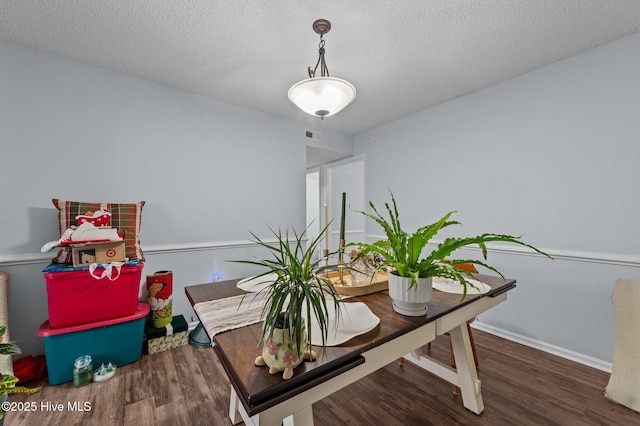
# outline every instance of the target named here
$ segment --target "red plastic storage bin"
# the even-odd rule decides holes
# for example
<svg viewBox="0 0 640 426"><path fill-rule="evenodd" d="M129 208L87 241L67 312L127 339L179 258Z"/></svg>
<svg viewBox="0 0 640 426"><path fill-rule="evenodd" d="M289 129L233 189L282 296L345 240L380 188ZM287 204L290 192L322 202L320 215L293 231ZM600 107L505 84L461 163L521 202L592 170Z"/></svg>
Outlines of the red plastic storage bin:
<svg viewBox="0 0 640 426"><path fill-rule="evenodd" d="M143 262L137 265L121 267L120 275L114 281L108 278L98 279L94 278L88 269L44 273L47 287L49 318L49 327L54 328L60 328L129 316L136 312L143 265ZM99 276L102 270L98 269L94 273Z"/></svg>

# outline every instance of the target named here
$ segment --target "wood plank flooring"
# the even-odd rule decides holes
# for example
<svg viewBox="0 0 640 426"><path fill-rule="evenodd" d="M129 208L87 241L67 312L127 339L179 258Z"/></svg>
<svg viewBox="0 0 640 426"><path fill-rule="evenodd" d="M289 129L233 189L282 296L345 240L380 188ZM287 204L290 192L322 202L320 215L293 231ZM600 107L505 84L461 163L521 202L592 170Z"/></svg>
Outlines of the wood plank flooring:
<svg viewBox="0 0 640 426"><path fill-rule="evenodd" d="M476 415L463 408L460 396L452 393L452 385L421 370L407 362L403 366L393 363L315 404L313 408L315 425L421 425L563 425L640 425L640 413L611 402L602 396L610 375L608 374L474 329L485 410L480 416ZM135 364L119 367L115 377L104 383L94 383L75 389L70 383L52 386L43 379L32 385L43 384L43 391L33 395L10 395L10 402L36 402L36 411L8 412L5 421L6 426L59 425L136 425L231 425L227 415L229 400L229 386L225 374L212 349L186 346L150 356L145 355ZM443 335L430 345L432 354L446 363L449 359L449 338ZM70 411L68 403L80 405L90 402L90 411ZM47 403L64 405L62 411L46 410Z"/></svg>

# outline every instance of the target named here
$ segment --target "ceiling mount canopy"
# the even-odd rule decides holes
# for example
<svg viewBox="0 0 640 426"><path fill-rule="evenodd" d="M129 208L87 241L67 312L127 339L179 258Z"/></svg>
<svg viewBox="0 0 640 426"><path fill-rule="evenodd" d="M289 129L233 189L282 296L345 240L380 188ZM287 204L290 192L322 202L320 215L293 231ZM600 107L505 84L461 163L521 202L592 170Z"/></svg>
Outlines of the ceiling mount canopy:
<svg viewBox="0 0 640 426"><path fill-rule="evenodd" d="M314 31L320 35L319 56L315 68L308 67L309 78L295 84L288 90L288 96L291 102L308 114L323 118L339 112L355 99L356 93L355 87L347 81L329 76L329 71L325 61L325 52L323 35L329 32L332 23L325 19L318 19L313 24ZM320 67L320 76L316 77L317 68Z"/></svg>

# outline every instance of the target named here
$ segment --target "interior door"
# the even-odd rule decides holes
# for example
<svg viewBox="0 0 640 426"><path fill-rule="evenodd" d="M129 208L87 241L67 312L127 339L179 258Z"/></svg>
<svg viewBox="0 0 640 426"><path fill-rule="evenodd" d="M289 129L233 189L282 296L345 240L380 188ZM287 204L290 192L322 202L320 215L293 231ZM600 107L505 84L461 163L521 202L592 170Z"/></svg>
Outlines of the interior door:
<svg viewBox="0 0 640 426"><path fill-rule="evenodd" d="M346 193L345 212L345 243L365 241L365 217L356 211L365 211L365 156L357 156L324 165L324 176L322 188L323 198L323 211L325 207L328 212L328 219L331 223L328 234L329 252L337 252L339 245L340 229L342 214L342 194ZM348 262L348 249L346 249L344 261ZM325 224L325 215L322 214L322 228ZM339 259L335 256L334 263Z"/></svg>

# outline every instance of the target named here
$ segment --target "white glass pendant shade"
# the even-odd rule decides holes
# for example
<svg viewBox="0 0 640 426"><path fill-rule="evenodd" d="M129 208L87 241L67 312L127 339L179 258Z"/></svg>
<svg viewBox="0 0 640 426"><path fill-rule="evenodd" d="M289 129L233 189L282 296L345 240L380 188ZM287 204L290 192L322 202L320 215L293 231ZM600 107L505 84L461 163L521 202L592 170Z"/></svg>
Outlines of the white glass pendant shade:
<svg viewBox="0 0 640 426"><path fill-rule="evenodd" d="M310 115L318 116L322 118L332 115L340 111L355 99L356 95L356 88L350 83L341 79L330 77L316 77L303 80L295 84L289 89L288 96L291 102Z"/></svg>

